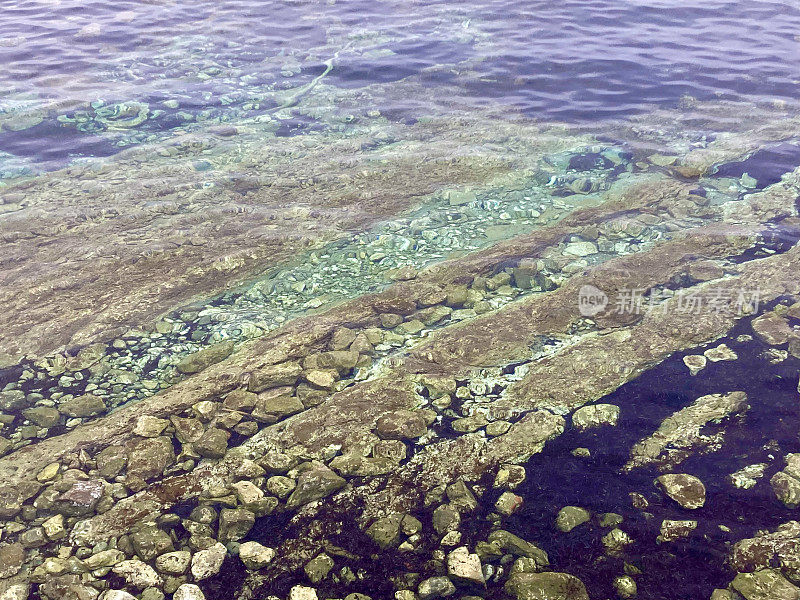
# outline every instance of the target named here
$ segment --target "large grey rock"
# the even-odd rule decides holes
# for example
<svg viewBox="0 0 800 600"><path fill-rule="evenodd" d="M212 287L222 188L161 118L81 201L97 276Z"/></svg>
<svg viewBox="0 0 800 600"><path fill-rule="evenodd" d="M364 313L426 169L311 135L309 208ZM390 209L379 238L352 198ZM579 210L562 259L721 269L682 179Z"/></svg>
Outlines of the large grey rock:
<svg viewBox="0 0 800 600"><path fill-rule="evenodd" d="M155 563L157 570L168 575L183 575L189 568L191 561L191 553L188 551L176 551L165 553L157 557Z"/></svg>
<svg viewBox="0 0 800 600"><path fill-rule="evenodd" d="M248 510L241 508L235 509L222 509L220 513L219 522L219 540L224 543L241 540L249 533L255 523L255 514Z"/></svg>
<svg viewBox="0 0 800 600"><path fill-rule="evenodd" d="M271 562L276 553L274 549L264 546L256 541L249 541L242 544L239 548L239 557L247 568L256 570L262 568Z"/></svg>
<svg viewBox="0 0 800 600"><path fill-rule="evenodd" d="M0 600L26 600L29 598L30 590L30 584L26 583L16 583L9 586L0 596Z"/></svg>
<svg viewBox="0 0 800 600"><path fill-rule="evenodd" d="M123 590L108 590L101 595L101 600L137 600L135 596Z"/></svg>
<svg viewBox="0 0 800 600"><path fill-rule="evenodd" d="M482 569L481 561L477 554L471 554L466 546L462 546L450 552L447 557L447 573L449 577L458 582L484 585L485 581Z"/></svg>
<svg viewBox="0 0 800 600"><path fill-rule="evenodd" d="M150 587L158 586L162 583L162 579L154 569L149 565L137 559L123 561L115 565L112 570L116 574L122 577L130 587L140 590Z"/></svg>
<svg viewBox="0 0 800 600"><path fill-rule="evenodd" d="M297 585L292 587L289 594L289 600L319 600L315 589L311 587Z"/></svg>
<svg viewBox="0 0 800 600"><path fill-rule="evenodd" d="M129 476L137 477L143 480L148 480L161 475L167 467L174 463L175 455L171 439L165 436L153 438L144 438L133 444L128 453L127 466L127 472Z"/></svg>
<svg viewBox="0 0 800 600"><path fill-rule="evenodd" d="M191 573L195 580L200 581L217 574L220 570L227 554L227 549L223 544L218 543L208 548L200 551L193 555L191 566Z"/></svg>

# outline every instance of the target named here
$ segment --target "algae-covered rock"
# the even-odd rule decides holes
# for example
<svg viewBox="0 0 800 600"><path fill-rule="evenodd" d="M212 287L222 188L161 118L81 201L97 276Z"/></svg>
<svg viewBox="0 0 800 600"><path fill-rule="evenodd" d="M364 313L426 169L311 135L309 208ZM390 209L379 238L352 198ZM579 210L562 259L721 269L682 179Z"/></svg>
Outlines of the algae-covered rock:
<svg viewBox="0 0 800 600"><path fill-rule="evenodd" d="M88 480L74 482L71 487L59 496L54 504L54 509L60 513L67 516L84 516L92 513L97 506L103 494L104 488L103 482L98 480Z"/></svg>
<svg viewBox="0 0 800 600"><path fill-rule="evenodd" d="M58 405L58 411L70 417L91 417L102 413L106 411L106 406L102 398L93 394L85 394L74 398L66 400Z"/></svg>
<svg viewBox="0 0 800 600"><path fill-rule="evenodd" d="M303 370L300 364L296 362L286 362L267 366L251 372L248 384L248 390L251 392L261 392L268 389L284 386L294 385L297 381Z"/></svg>
<svg viewBox="0 0 800 600"><path fill-rule="evenodd" d="M684 508L691 509L696 509L700 508L705 504L706 492L705 487L700 479L694 476L687 474L666 474L656 478L655 484L664 491L664 493Z"/></svg>
<svg viewBox="0 0 800 600"><path fill-rule="evenodd" d="M161 436L154 438L145 438L133 444L128 452L127 461L127 471L129 476L134 476L146 480L161 475L168 466L174 463L175 459L174 450L171 439L165 436Z"/></svg>
<svg viewBox="0 0 800 600"><path fill-rule="evenodd" d="M658 462L668 462L673 454L672 462L678 462L696 448L709 444L713 438L702 432L707 426L720 423L732 415L747 410L747 397L744 392L736 391L725 394L714 394L702 396L690 405L678 411L663 421L653 434L634 445L631 451L631 457L625 467L626 470Z"/></svg>
<svg viewBox="0 0 800 600"><path fill-rule="evenodd" d="M229 434L224 430L212 427L206 430L198 440L194 443L194 449L202 456L206 458L211 458L218 459L224 457L228 447Z"/></svg>
<svg viewBox="0 0 800 600"><path fill-rule="evenodd" d="M520 556L534 559L542 566L549 566L549 559L547 553L533 544L505 530L496 530L491 533L488 538L488 542L516 556Z"/></svg>
<svg viewBox="0 0 800 600"><path fill-rule="evenodd" d="M572 506L564 506L559 512L556 518L556 527L561 531L565 533L571 531L578 526L589 521L592 515L587 510L580 507Z"/></svg>
<svg viewBox="0 0 800 600"><path fill-rule="evenodd" d="M545 573L533 573L517 572L510 577L504 587L505 591L519 600L590 600L584 585L577 577L564 573L549 572Z"/></svg>
<svg viewBox="0 0 800 600"><path fill-rule="evenodd" d="M432 515L434 529L441 535L457 530L461 521L460 512L448 504L444 504L437 507L433 512L433 517Z"/></svg>
<svg viewBox="0 0 800 600"><path fill-rule="evenodd" d="M144 561L148 562L160 555L174 550L172 540L168 534L153 523L145 525L131 535L131 541L136 554Z"/></svg>
<svg viewBox="0 0 800 600"><path fill-rule="evenodd" d="M614 587L619 597L625 600L636 597L638 591L636 582L630 575L625 575L614 578Z"/></svg>
<svg viewBox="0 0 800 600"><path fill-rule="evenodd" d="M311 583L317 584L326 578L334 565L334 561L331 557L324 553L321 553L309 561L304 567L305 573Z"/></svg>
<svg viewBox="0 0 800 600"><path fill-rule="evenodd" d="M60 417L59 411L51 407L37 406L23 411L23 416L41 427L50 428L58 424Z"/></svg>
<svg viewBox="0 0 800 600"><path fill-rule="evenodd" d="M752 573L741 573L737 574L731 585L745 600L800 600L800 589L785 578L777 571L770 569L766 569Z"/></svg>
<svg viewBox="0 0 800 600"><path fill-rule="evenodd" d="M800 503L800 453L791 453L786 455L785 460L786 464L783 470L775 474L770 480L771 486L777 498L789 508L796 508Z"/></svg>
<svg viewBox="0 0 800 600"><path fill-rule="evenodd" d="M427 425L423 416L419 411L400 410L381 416L376 423L376 431L379 436L384 439L392 439L396 440L413 439L422 436L427 430Z"/></svg>
<svg viewBox="0 0 800 600"><path fill-rule="evenodd" d="M669 542L688 537L697 526L699 522L692 520L674 520L666 519L662 521L659 535L656 541L663 542Z"/></svg>
<svg viewBox="0 0 800 600"><path fill-rule="evenodd" d="M219 540L224 543L240 540L246 536L252 528L255 523L255 516L253 512L245 509L238 508L236 509L221 509L219 520Z"/></svg>
<svg viewBox="0 0 800 600"><path fill-rule="evenodd" d="M424 580L419 584L418 593L419 600L435 600L439 598L446 598L453 595L456 591L456 587L447 577L441 576L436 576Z"/></svg>
<svg viewBox="0 0 800 600"><path fill-rule="evenodd" d="M229 357L233 352L235 346L233 341L226 341L202 349L185 357L178 363L176 367L179 372L183 374L192 374L197 373Z"/></svg>
<svg viewBox="0 0 800 600"><path fill-rule="evenodd" d="M366 533L381 549L385 549L396 544L399 538L400 532L400 524L404 515L396 514L378 519L367 528Z"/></svg>
<svg viewBox="0 0 800 600"><path fill-rule="evenodd" d="M0 579L11 577L19 572L25 559L25 551L23 547L20 543L13 543L0 546Z"/></svg>
<svg viewBox="0 0 800 600"><path fill-rule="evenodd" d="M346 483L346 481L329 468L320 465L302 473L298 478L296 487L287 500L286 504L287 508L296 508L313 501L319 500L341 489Z"/></svg>
<svg viewBox="0 0 800 600"><path fill-rule="evenodd" d="M584 430L597 427L604 425L616 425L619 418L619 407L611 404L595 404L580 408L573 414L572 419L573 426L580 430Z"/></svg>
<svg viewBox="0 0 800 600"><path fill-rule="evenodd" d="M284 392L277 395L266 392L259 394L254 408L252 412L252 417L259 421L269 424L274 423L284 418L303 411L305 407L298 397L292 396L290 392Z"/></svg>

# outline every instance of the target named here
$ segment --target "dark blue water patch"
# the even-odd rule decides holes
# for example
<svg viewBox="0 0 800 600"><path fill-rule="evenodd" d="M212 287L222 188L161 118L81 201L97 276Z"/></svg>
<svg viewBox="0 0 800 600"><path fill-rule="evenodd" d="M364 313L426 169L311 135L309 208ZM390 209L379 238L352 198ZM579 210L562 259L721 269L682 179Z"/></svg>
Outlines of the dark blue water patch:
<svg viewBox="0 0 800 600"><path fill-rule="evenodd" d="M356 88L376 84L395 82L412 76L419 75L425 70L436 65L453 64L464 60L473 54L469 44L455 43L447 43L439 40L423 39L396 44L388 47L394 54L375 58L353 58L337 63L329 76L333 84L345 88ZM452 76L440 70L436 70L436 75L428 75L427 80L434 78L442 84L452 80Z"/></svg>
<svg viewBox="0 0 800 600"><path fill-rule="evenodd" d="M736 162L726 163L717 167L714 174L719 177L741 178L745 173L757 181L756 189L761 189L781 181L782 176L800 166L800 144L787 142L774 145L756 152L744 160Z"/></svg>
<svg viewBox="0 0 800 600"><path fill-rule="evenodd" d="M280 126L275 132L276 137L291 137L317 131L324 131L327 127L311 118L306 116L296 116L280 120Z"/></svg>
<svg viewBox="0 0 800 600"><path fill-rule="evenodd" d="M768 348L758 340L738 342L738 335L752 332L749 318L738 323L729 336L708 346L724 342L740 355L736 361L712 363L692 378L682 360L685 355L701 352L705 347L677 354L600 400L621 407L619 425L581 433L570 428L527 464L527 481L518 489L527 503L511 520L510 530L540 545L548 552L553 570L572 573L585 582L592 600L614 597L613 578L623 574L625 561L643 571L636 578L640 598L651 600L692 600L709 597L714 588L726 587L734 575L725 562L731 544L764 529L773 529L796 515L776 500L768 479L784 464L770 457L800 450L800 415L796 400L800 360L793 357L773 365L762 354ZM747 392L750 408L742 418L728 421L724 446L719 451L703 455L699 452L670 471L694 474L704 482L707 492L706 505L699 510L685 510L658 492L652 482L662 472L652 466L622 473L632 445L654 432L665 418L705 394L739 391ZM567 505L583 506L594 513L615 512L625 517L620 527L636 541L622 557L606 557L601 539L611 528L600 528L595 520L564 534L553 527L558 510ZM687 539L660 544L656 540L662 519L697 519L698 527ZM766 475L750 490L738 490L727 481L728 475L745 466L760 462L770 463ZM629 493L641 493L650 505L644 510L633 509ZM572 456L571 449L584 446L591 450L591 459ZM704 433L712 433L720 428L710 425ZM720 524L730 528L730 534L720 529Z"/></svg>
<svg viewBox="0 0 800 600"><path fill-rule="evenodd" d="M117 153L121 149L112 144L110 140L97 136L82 133L70 127L63 126L53 119L48 119L37 125L20 131L0 131L0 150L20 157L29 158L48 168L58 168L69 163L70 159L79 156L89 156L106 157Z"/></svg>
<svg viewBox="0 0 800 600"><path fill-rule="evenodd" d="M700 89L691 82L670 82L666 74L661 74L650 65L621 60L576 58L575 62L565 63L538 60L533 57L500 57L497 64L487 75L464 82L468 93L473 96L514 106L530 117L546 120L554 119L569 122L591 122L603 119L622 118L648 111L654 106L675 107L683 97L690 95L700 100L726 99L725 94L720 94L718 89ZM735 99L735 95L729 93L727 99Z"/></svg>

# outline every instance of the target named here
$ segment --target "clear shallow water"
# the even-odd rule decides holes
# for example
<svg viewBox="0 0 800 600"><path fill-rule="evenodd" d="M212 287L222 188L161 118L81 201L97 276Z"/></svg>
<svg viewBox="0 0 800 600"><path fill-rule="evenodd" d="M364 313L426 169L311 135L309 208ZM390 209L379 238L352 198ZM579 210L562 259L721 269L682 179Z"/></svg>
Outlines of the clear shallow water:
<svg viewBox="0 0 800 600"><path fill-rule="evenodd" d="M272 114L291 95L326 70L328 60L335 59L326 83L349 90L411 77L448 92L433 98L384 97L367 107L404 122L454 106L508 106L540 120L584 121L626 116L657 106L676 106L684 97L794 103L800 74L800 8L789 2L762 1L660 2L656 1L476 2L223 2L182 1L105 3L51 0L1 3L0 28L0 153L9 175L18 174L20 163L30 168L54 168L77 156L107 156L126 146L156 140L169 131ZM327 125L282 114L279 136Z"/></svg>
<svg viewBox="0 0 800 600"><path fill-rule="evenodd" d="M36 581L31 598L60 599L62 592L46 590L58 563L38 564L77 539L76 561L109 544L151 561L116 533L87 542L95 512L138 509L136 492L155 492L159 523L177 549L196 551L211 539L229 542L222 525L196 529L194 506L244 506L245 537L279 549L272 572L248 575L234 545L217 575L200 582L207 600L280 595L311 578L296 566L295 544L340 545L334 575L319 583L320 598L338 598L359 590L380 599L441 570L442 538L421 495L428 482L476 458L449 443L469 433L495 463L525 464L529 478L517 489L526 508L503 523L489 469L465 474L487 491L453 543L474 547L501 524L550 551L550 570L581 576L592 599L612 597L621 574L636 574L641 598L704 598L736 576L726 561L731 544L792 517L787 497L769 482L798 447L795 403L800 342L795 266L800 120L796 115L800 8L781 2L386 2L157 2L85 3L58 1L0 3L0 165L0 242L0 298L9 302L0 339L0 473L40 497L17 509L0 489L0 538L30 540L72 475L115 482L113 494L66 522L75 536L46 540L32 552ZM235 476L274 495L273 515L216 485L231 476L228 449L258 458L274 444L294 455L322 459L385 515L387 480L425 525L410 554L386 551L377 562L358 518L363 506L321 505L295 520L297 503L253 470ZM590 318L578 308L584 290L631 280L680 304L686 292L757 280L767 286L779 336L751 317L714 329L707 313L688 319L661 312L643 327L631 314ZM694 512L656 490L651 483L666 468L699 474L710 492L704 509ZM634 451L669 415L685 416L687 433L654 464L628 474ZM752 405L695 424L681 412L701 396L745 389ZM404 385L427 425L401 440L377 426L374 415L401 404ZM535 430L515 450L504 435L530 416L559 422L564 435L530 459L528 442L562 434ZM566 503L591 508L590 522L573 535L552 527ZM502 598L510 561L488 557L488 598ZM614 403L602 426L581 427L576 402ZM106 569L81 578L97 588L125 586L123 577ZM673 540L661 540L667 519L700 520ZM614 550L614 530L636 538L627 555ZM302 471L266 464L292 487ZM427 382L408 373L440 373L451 382ZM125 453L106 473L100 453ZM150 437L169 455L149 459ZM757 474L741 486L733 469ZM270 382L273 354L283 375Z"/></svg>

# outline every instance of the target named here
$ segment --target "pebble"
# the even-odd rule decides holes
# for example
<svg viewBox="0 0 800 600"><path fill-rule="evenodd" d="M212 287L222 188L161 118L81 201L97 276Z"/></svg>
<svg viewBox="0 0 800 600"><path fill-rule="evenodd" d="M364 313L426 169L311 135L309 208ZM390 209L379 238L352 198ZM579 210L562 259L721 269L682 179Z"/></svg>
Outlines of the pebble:
<svg viewBox="0 0 800 600"><path fill-rule="evenodd" d="M184 583L177 588L173 595L172 600L205 600L205 596L201 590L197 585L193 584Z"/></svg>
<svg viewBox="0 0 800 600"><path fill-rule="evenodd" d="M239 557L247 568L255 570L261 569L272 561L276 554L275 550L265 546L255 541L249 541L240 545L239 550Z"/></svg>
<svg viewBox="0 0 800 600"><path fill-rule="evenodd" d="M290 591L288 600L318 600L317 592L314 588L300 585L295 585L297 586L292 587Z"/></svg>

